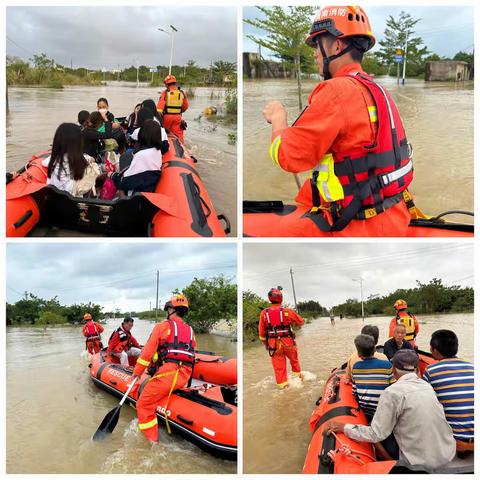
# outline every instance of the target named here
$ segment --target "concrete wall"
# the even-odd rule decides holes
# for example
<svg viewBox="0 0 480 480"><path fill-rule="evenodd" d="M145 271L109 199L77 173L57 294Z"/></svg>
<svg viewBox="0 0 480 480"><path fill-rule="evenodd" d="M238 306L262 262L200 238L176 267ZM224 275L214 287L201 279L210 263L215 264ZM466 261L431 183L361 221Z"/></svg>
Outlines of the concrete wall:
<svg viewBox="0 0 480 480"><path fill-rule="evenodd" d="M282 63L265 60L257 53L247 52L243 52L243 74L251 79L258 78L291 78L293 73L291 69L285 67Z"/></svg>
<svg viewBox="0 0 480 480"><path fill-rule="evenodd" d="M430 61L425 63L425 81L461 81L470 80L472 77L472 72L468 63L461 61Z"/></svg>

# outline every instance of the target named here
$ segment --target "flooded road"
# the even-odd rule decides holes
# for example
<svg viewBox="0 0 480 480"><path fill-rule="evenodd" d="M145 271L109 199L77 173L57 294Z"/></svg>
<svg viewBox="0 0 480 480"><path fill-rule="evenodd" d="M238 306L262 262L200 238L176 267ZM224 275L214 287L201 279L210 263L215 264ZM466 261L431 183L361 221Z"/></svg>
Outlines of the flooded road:
<svg viewBox="0 0 480 480"><path fill-rule="evenodd" d="M131 473L236 473L236 463L215 458L177 435L168 435L163 425L160 426L160 444L150 445L138 428L135 410L126 406L122 409L119 422L113 434L104 442L94 443L91 438L108 411L118 403L117 399L96 387L89 378L88 361L82 353L85 345L81 331L82 325L74 326L39 328L7 327L6 432L6 473ZM213 351L231 357L236 357L236 344L227 338L211 335L197 335L198 349ZM143 320L136 320L132 333L140 343L146 342L154 323ZM108 320L102 338L105 345L111 333L122 321Z"/></svg>
<svg viewBox="0 0 480 480"><path fill-rule="evenodd" d="M309 430L308 421L315 406L315 402L323 392L324 383L332 369L344 363L355 349L353 341L363 326L361 319L344 319L340 321L337 316L335 326L331 327L329 318L319 318L304 326L297 334L297 342L301 367L307 377L303 384L300 380L289 378L291 387L282 391L276 388L272 366L267 353L263 347L257 346L245 349L243 362L244 390L244 428L243 432L244 438L252 440L244 442L243 473L301 473L311 435ZM428 351L431 332L441 328L448 328L455 331L459 339L459 356L473 363L474 357L474 314L450 314L448 315L423 315L417 317L420 323L420 331L417 341L419 348ZM380 331L379 343L384 343L388 336L388 327L391 317L378 317L365 320L365 324L373 324L378 326Z"/></svg>
<svg viewBox="0 0 480 480"><path fill-rule="evenodd" d="M158 101L160 88L142 87L124 83L93 87L85 86L70 86L63 89L14 87L9 87L9 112L6 119L7 151L7 171L16 170L25 165L31 155L47 149L51 144L56 129L61 122L76 122L78 111L85 109L91 111L96 110L96 102L99 97L106 97L110 105L110 111L116 116L125 116L132 112L136 104L148 98ZM222 107L225 90L217 88L196 87L194 97L189 98L189 108L182 117L188 122L188 128L185 133L186 146L199 161L198 170L218 214L223 213L229 218L232 224L232 235L236 235L236 146L228 144L228 135L236 132L236 128L212 123L204 118L195 122L206 106Z"/></svg>
<svg viewBox="0 0 480 480"><path fill-rule="evenodd" d="M455 209L473 211L473 141L473 104L474 92L472 83L461 84L436 82L408 79L405 86L398 86L394 77L377 77L378 82L387 87L394 98L404 122L407 136L413 147L414 155L415 176L410 190L415 194L417 206L429 215ZM287 108L289 125L295 120L298 114L298 104L296 82L289 80L264 80L244 81L244 104L244 200L281 200L291 203L297 192L295 181L292 175L273 165L268 153L271 140L271 127L265 122L261 113L266 102L273 100L280 100ZM303 101L305 106L309 94L318 81L308 80L303 83ZM470 223L469 217L460 216L456 218ZM307 174L301 174L303 180Z"/></svg>

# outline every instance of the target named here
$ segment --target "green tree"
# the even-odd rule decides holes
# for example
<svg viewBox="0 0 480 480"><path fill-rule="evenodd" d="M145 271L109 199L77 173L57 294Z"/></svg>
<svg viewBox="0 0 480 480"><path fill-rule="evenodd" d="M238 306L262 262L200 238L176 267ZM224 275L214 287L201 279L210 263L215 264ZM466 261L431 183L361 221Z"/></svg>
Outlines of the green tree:
<svg viewBox="0 0 480 480"><path fill-rule="evenodd" d="M243 327L244 343L257 341L258 337L258 325L260 312L269 305L267 301L263 299L253 292L247 290L243 292Z"/></svg>
<svg viewBox="0 0 480 480"><path fill-rule="evenodd" d="M297 303L298 312L305 318L313 318L327 315L328 313L327 309L321 305L318 301L312 300L306 301L301 301Z"/></svg>
<svg viewBox="0 0 480 480"><path fill-rule="evenodd" d="M249 35L246 36L259 45L270 50L278 57L288 61L294 65L294 71L296 72L298 96L299 111L302 111L301 84L301 64L302 58L313 57L312 49L305 44L305 38L311 26L311 18L315 13L315 7L309 6L298 6L282 7L278 6L270 7L263 7L257 6L256 8L260 10L266 18L247 19L243 20L248 24L267 32L266 38Z"/></svg>
<svg viewBox="0 0 480 480"><path fill-rule="evenodd" d="M362 66L365 72L371 75L385 75L388 71L386 67L382 65L376 56L372 52L368 52L363 56Z"/></svg>
<svg viewBox="0 0 480 480"><path fill-rule="evenodd" d="M43 310L40 314L36 324L41 325L49 325L62 324L66 323L66 317L63 316L56 312L54 312L47 310Z"/></svg>
<svg viewBox="0 0 480 480"><path fill-rule="evenodd" d="M463 61L469 64L469 65L473 65L474 63L474 54L461 51L459 52L458 52L454 55L453 60L458 61Z"/></svg>
<svg viewBox="0 0 480 480"><path fill-rule="evenodd" d="M407 59L407 65L406 72L407 76L418 76L424 72L425 58L430 53L425 45L424 47L422 37L415 36L414 26L422 19L419 18L415 19L408 13L401 11L397 19L390 15L387 21L387 26L384 32L384 38L378 42L381 48L374 54L383 66L390 66L394 64L394 57L398 48L404 50L406 41L408 34Z"/></svg>
<svg viewBox="0 0 480 480"><path fill-rule="evenodd" d="M188 286L183 289L183 294L188 298L189 304L189 312L186 318L186 322L193 327L196 333L208 333L213 326L220 320L226 320L232 328L236 325L237 307L237 285L233 283L231 279L221 275L210 278L195 278Z"/></svg>
<svg viewBox="0 0 480 480"><path fill-rule="evenodd" d="M212 71L212 75L213 73L215 83L220 84L224 84L227 77L232 81L236 78L236 63L220 60L213 62Z"/></svg>

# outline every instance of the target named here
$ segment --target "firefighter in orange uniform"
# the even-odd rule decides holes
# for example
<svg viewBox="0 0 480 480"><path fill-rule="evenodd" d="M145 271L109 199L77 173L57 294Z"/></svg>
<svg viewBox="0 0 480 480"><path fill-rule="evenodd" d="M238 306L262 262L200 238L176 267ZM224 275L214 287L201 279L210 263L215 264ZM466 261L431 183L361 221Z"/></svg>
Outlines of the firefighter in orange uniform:
<svg viewBox="0 0 480 480"><path fill-rule="evenodd" d="M121 366L129 366L129 356L138 357L141 352L141 346L132 334L131 330L133 327L134 321L133 317L125 317L120 327L115 330L110 337L109 340L106 353L108 355L112 355L120 359Z"/></svg>
<svg viewBox="0 0 480 480"><path fill-rule="evenodd" d="M410 344L415 348L415 339L419 331L419 325L418 321L415 316L408 311L408 306L406 301L402 299L399 299L395 302L394 307L397 313L395 318L392 319L389 326L389 337L392 338L393 336L395 327L399 324L403 324L406 329L406 333L405 340L410 342Z"/></svg>
<svg viewBox="0 0 480 480"><path fill-rule="evenodd" d="M283 298L281 287L273 288L268 292L268 298L271 303L271 306L261 311L258 328L259 338L266 347L270 355L276 379L276 383L279 388L283 388L288 387L286 358L290 361L293 375L301 378L301 371L294 334L291 327L294 325L300 326L304 324L304 320L292 309L281 306Z"/></svg>
<svg viewBox="0 0 480 480"><path fill-rule="evenodd" d="M86 322L83 328L82 332L86 339L86 348L90 354L98 353L102 347L101 338L101 334L104 330L103 326L93 320L91 313L85 313L82 319Z"/></svg>
<svg viewBox="0 0 480 480"><path fill-rule="evenodd" d="M321 236L405 236L411 217L422 214L416 208L407 189L413 178L411 151L399 113L389 93L362 70L361 63L364 54L374 46L375 42L367 15L360 6L332 6L321 9L305 42L315 50L315 58L324 81L317 85L309 96L308 105L294 124L288 127L286 110L280 102L274 101L266 105L263 116L272 126L271 160L283 170L294 173L311 171L311 175L301 188L295 200L311 208L308 217L314 224ZM272 237L276 233L272 225Z"/></svg>
<svg viewBox="0 0 480 480"><path fill-rule="evenodd" d="M155 325L152 332L139 357L133 372L134 378L138 379L147 367L152 367L152 376L144 386L136 406L140 431L152 442L158 442L158 425L156 412L157 406L164 408L166 413L171 394L174 389L186 387L191 377L193 365L195 360L195 350L196 344L193 329L182 320L189 308L187 298L181 294L176 294L166 303L164 308L167 312L167 320ZM170 433L168 422L168 417L166 417L167 429Z"/></svg>
<svg viewBox="0 0 480 480"><path fill-rule="evenodd" d="M188 101L185 92L176 86L176 77L172 75L168 75L164 81L166 88L161 94L160 98L157 104L157 109L159 113L163 115L163 126L177 136L183 144L184 138L183 133L186 128L186 122L182 118L182 113L188 109Z"/></svg>

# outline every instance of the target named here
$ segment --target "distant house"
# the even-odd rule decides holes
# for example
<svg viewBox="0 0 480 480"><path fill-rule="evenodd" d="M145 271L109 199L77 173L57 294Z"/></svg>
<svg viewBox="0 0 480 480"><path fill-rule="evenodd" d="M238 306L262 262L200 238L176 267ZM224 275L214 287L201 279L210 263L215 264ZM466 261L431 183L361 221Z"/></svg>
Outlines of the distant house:
<svg viewBox="0 0 480 480"><path fill-rule="evenodd" d="M471 80L473 77L473 70L467 62L461 61L427 61L425 64L425 81L460 81Z"/></svg>

